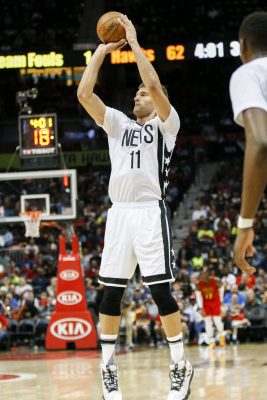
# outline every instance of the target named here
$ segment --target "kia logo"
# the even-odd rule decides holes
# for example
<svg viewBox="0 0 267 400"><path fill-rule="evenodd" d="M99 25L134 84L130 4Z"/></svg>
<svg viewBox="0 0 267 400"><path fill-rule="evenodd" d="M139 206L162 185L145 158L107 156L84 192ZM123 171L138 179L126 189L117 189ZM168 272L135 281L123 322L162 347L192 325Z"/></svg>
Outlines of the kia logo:
<svg viewBox="0 0 267 400"><path fill-rule="evenodd" d="M61 292L57 297L57 301L62 304L65 305L75 305L81 302L82 300L82 296L79 292L73 291L63 291L65 292Z"/></svg>
<svg viewBox="0 0 267 400"><path fill-rule="evenodd" d="M69 340L76 340L81 339L89 335L92 331L92 327L90 323L85 320L78 318L65 318L57 321L52 324L50 330L53 336L60 339Z"/></svg>
<svg viewBox="0 0 267 400"><path fill-rule="evenodd" d="M78 271L72 270L73 269L69 269L62 271L60 274L60 278L63 280L67 281L71 281L76 280L79 276L79 275Z"/></svg>
<svg viewBox="0 0 267 400"><path fill-rule="evenodd" d="M65 261L75 261L78 259L76 257L71 255L66 255L68 256L62 256L62 260Z"/></svg>

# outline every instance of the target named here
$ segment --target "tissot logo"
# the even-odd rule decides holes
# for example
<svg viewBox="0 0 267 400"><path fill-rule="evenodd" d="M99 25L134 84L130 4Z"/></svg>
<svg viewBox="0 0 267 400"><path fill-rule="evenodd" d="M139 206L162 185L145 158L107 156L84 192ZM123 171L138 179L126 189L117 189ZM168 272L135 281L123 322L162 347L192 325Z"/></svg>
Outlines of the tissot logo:
<svg viewBox="0 0 267 400"><path fill-rule="evenodd" d="M66 318L59 320L52 324L50 330L53 336L54 336L60 339L69 340L76 340L81 339L87 336L91 333L92 329L92 327L89 322L79 318Z"/></svg>
<svg viewBox="0 0 267 400"><path fill-rule="evenodd" d="M60 274L60 278L63 280L67 281L71 281L76 280L79 276L79 275L78 271L73 270L69 269L69 270L62 271Z"/></svg>
<svg viewBox="0 0 267 400"><path fill-rule="evenodd" d="M64 291L66 292L61 292L57 297L57 301L62 304L65 305L75 305L81 302L82 300L82 296L79 292L71 291Z"/></svg>

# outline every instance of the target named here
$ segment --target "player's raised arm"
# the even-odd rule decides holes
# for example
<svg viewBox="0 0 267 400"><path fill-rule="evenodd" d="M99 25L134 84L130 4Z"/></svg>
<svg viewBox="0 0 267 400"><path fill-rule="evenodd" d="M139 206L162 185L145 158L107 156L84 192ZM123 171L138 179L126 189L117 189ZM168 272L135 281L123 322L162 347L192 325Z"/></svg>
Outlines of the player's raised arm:
<svg viewBox="0 0 267 400"><path fill-rule="evenodd" d="M93 92L96 82L99 70L103 62L106 55L111 52L119 49L123 47L126 43L124 39L118 42L106 44L100 44L97 48L87 66L84 72L80 83L78 88L77 95L79 101L89 114L95 121L101 125L103 125L105 112L105 105L99 97Z"/></svg>
<svg viewBox="0 0 267 400"><path fill-rule="evenodd" d="M127 16L123 15L119 20L122 26L125 28L127 40L134 53L139 71L142 81L147 89L154 105L157 114L163 122L167 119L170 113L171 107L168 99L164 93L162 89L160 80L157 73L152 65L142 50L137 40L136 30L135 30L134 26Z"/></svg>

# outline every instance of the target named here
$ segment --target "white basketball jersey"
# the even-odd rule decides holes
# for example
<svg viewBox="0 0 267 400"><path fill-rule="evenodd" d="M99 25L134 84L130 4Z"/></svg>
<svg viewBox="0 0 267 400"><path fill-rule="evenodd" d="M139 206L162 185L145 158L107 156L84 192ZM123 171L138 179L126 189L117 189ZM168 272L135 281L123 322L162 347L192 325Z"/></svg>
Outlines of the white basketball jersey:
<svg viewBox="0 0 267 400"><path fill-rule="evenodd" d="M135 202L155 200L160 200L165 198L168 182L169 167L172 153L180 126L179 116L173 107L166 121L162 122L158 116L148 121L142 125L135 121L129 118L123 113L112 108L106 107L104 122L102 127L108 135L109 151L111 162L111 173L109 185L109 195L112 202Z"/></svg>
<svg viewBox="0 0 267 400"><path fill-rule="evenodd" d="M239 67L232 75L230 82L230 93L235 122L243 127L244 127L243 115L243 111L250 108L261 108L267 112L267 57L260 57L262 58L257 58ZM263 135L266 135L265 131Z"/></svg>

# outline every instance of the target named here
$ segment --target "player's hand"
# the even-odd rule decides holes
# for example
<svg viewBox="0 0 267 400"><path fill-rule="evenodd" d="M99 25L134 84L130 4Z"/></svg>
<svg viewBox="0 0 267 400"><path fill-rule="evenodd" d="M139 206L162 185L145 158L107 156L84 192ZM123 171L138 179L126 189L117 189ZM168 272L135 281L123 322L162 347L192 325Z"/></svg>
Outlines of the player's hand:
<svg viewBox="0 0 267 400"><path fill-rule="evenodd" d="M119 40L121 41L108 43L107 44L101 43L98 47L98 48L100 51L104 51L106 55L114 51L119 50L124 47L127 43L128 42L124 39Z"/></svg>
<svg viewBox="0 0 267 400"><path fill-rule="evenodd" d="M126 34L126 38L129 44L131 45L131 43L137 41L137 35L136 30L132 22L130 21L126 15L123 15L118 19L120 24L122 25L125 30Z"/></svg>
<svg viewBox="0 0 267 400"><path fill-rule="evenodd" d="M245 229L238 229L237 235L234 246L234 261L237 266L244 272L250 275L251 275L256 272L256 269L249 264L246 259L246 255L248 257L252 257L254 253L253 244L254 237L254 233L253 228L247 228Z"/></svg>

